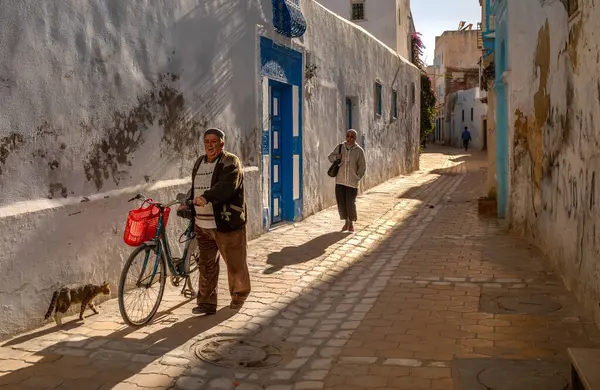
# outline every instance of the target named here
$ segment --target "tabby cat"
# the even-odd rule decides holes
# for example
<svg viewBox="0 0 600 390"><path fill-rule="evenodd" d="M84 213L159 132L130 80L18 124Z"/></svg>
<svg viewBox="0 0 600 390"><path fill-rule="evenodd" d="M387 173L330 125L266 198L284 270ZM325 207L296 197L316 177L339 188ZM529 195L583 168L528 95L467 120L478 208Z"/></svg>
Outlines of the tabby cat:
<svg viewBox="0 0 600 390"><path fill-rule="evenodd" d="M79 285L75 284L62 286L58 290L54 292L49 308L44 318L48 319L55 310L54 319L57 325L62 325L62 317L68 310L72 304L81 303L79 319L82 321L84 312L87 306L96 314L99 312L92 301L100 294L108 295L111 293L108 281L99 285L91 284Z"/></svg>

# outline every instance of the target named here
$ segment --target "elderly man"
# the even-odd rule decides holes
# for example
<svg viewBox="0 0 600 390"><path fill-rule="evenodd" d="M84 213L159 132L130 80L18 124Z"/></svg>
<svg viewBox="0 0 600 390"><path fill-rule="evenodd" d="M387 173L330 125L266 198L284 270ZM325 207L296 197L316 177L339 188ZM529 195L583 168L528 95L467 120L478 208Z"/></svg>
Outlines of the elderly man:
<svg viewBox="0 0 600 390"><path fill-rule="evenodd" d="M356 200L358 189L358 183L363 177L366 171L366 163L364 151L356 142L357 138L357 132L353 129L349 129L346 134L346 142L337 146L328 157L330 162L340 160L339 170L336 179L336 186L335 191L340 219L345 221L342 231L354 232L353 222L357 220Z"/></svg>
<svg viewBox="0 0 600 390"><path fill-rule="evenodd" d="M227 268L229 289L231 296L230 308L239 309L243 304L251 290L249 273L247 265L246 208L243 174L239 157L224 150L225 136L221 129L211 128L204 132L205 153L195 163L192 173L192 187L189 194L194 203L195 215L195 229L200 252L199 267L200 280L197 301L197 306L193 310L193 314L215 314L217 306L217 294L220 256L222 256Z"/></svg>

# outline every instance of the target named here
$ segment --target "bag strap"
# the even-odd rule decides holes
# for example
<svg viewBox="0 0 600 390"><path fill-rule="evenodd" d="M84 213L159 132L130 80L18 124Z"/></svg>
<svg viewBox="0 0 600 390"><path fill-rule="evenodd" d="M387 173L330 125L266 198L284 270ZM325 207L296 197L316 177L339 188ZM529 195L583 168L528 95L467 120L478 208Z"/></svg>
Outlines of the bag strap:
<svg viewBox="0 0 600 390"><path fill-rule="evenodd" d="M194 199L194 195L195 177L196 175L200 165L202 161L205 157L206 156L202 155L196 161L193 167L192 171L192 175L191 198Z"/></svg>

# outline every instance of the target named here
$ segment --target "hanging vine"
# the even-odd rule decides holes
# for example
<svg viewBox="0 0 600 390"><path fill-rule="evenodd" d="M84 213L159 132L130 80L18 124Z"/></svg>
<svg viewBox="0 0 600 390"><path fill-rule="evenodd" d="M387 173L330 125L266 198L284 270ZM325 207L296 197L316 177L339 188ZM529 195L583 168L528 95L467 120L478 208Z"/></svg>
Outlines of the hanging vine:
<svg viewBox="0 0 600 390"><path fill-rule="evenodd" d="M425 45L421 38L421 34L416 32L411 35L411 50L412 62L421 72L421 101L421 120L420 137L422 143L425 139L434 129L435 125L435 113L436 99L431 78L427 75L425 70L426 66L422 58L425 49Z"/></svg>
<svg viewBox="0 0 600 390"><path fill-rule="evenodd" d="M411 36L411 62L421 70L425 69L425 65L422 59L423 53L424 55L425 46L421 38L422 33L414 32Z"/></svg>

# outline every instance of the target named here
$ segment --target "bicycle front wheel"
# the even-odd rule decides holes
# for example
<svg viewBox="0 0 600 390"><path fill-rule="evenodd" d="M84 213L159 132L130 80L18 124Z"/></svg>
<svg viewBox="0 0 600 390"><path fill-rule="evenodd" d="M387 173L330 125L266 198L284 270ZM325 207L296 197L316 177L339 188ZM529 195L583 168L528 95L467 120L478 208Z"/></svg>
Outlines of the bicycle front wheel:
<svg viewBox="0 0 600 390"><path fill-rule="evenodd" d="M144 325L151 321L159 308L165 288L167 275L164 254L157 256L157 246L151 246L143 244L134 250L126 262L122 271L119 285L118 296L118 300L120 312L123 319L129 326L139 327Z"/></svg>
<svg viewBox="0 0 600 390"><path fill-rule="evenodd" d="M199 273L199 250L197 240L194 238L190 244L188 249L189 263L189 270L187 280L187 287L191 292L193 296L190 298L196 298L198 293L199 281L200 276Z"/></svg>

